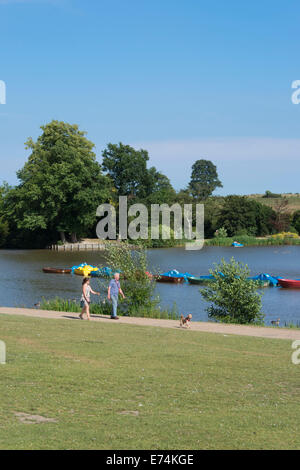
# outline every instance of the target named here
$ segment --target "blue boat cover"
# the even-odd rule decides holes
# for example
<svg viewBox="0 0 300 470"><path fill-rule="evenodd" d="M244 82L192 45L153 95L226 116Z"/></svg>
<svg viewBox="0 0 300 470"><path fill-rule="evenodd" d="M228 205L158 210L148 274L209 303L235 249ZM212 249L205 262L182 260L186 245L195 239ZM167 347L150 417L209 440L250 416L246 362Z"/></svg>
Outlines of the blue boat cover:
<svg viewBox="0 0 300 470"><path fill-rule="evenodd" d="M163 276L173 277L180 278L184 278L185 281L188 282L188 277L193 277L190 273L186 272L187 273L181 273L175 269L174 269L167 272L160 274Z"/></svg>
<svg viewBox="0 0 300 470"><path fill-rule="evenodd" d="M266 273L262 273L256 276L248 278L251 280L258 281L269 281L269 283L273 286L277 286L278 284L278 278L276 277L274 277Z"/></svg>

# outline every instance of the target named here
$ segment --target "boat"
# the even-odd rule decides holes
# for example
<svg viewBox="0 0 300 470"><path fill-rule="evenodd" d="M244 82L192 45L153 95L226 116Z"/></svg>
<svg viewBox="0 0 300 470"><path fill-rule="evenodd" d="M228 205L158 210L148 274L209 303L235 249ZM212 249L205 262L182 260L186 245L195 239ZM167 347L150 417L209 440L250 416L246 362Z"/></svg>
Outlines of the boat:
<svg viewBox="0 0 300 470"><path fill-rule="evenodd" d="M300 279L294 279L296 280L290 279L282 279L278 278L278 282L281 287L286 288L300 289Z"/></svg>
<svg viewBox="0 0 300 470"><path fill-rule="evenodd" d="M266 273L262 273L258 275L253 277L249 277L248 280L250 280L254 281L258 283L260 287L266 287L271 286L269 287L274 287L278 286L278 278L270 275L271 274Z"/></svg>
<svg viewBox="0 0 300 470"><path fill-rule="evenodd" d="M213 280L213 276L208 275L206 276L188 276L187 278L189 282L189 283L194 284L203 284L211 282Z"/></svg>
<svg viewBox="0 0 300 470"><path fill-rule="evenodd" d="M45 267L44 269L43 267L43 272L46 273L63 274L69 274L71 273L71 269L65 268L57 268Z"/></svg>
<svg viewBox="0 0 300 470"><path fill-rule="evenodd" d="M191 274L186 272L187 273L182 273L175 269L174 269L167 272L154 276L154 279L158 282L162 282L179 283L186 282L188 281L188 277L191 277Z"/></svg>
<svg viewBox="0 0 300 470"><path fill-rule="evenodd" d="M233 247L242 247L245 246L241 243L234 241L232 244Z"/></svg>
<svg viewBox="0 0 300 470"><path fill-rule="evenodd" d="M159 282L178 283L176 284L185 282L183 277L178 277L166 275L157 275L153 278L158 282Z"/></svg>
<svg viewBox="0 0 300 470"><path fill-rule="evenodd" d="M79 267L74 270L74 272L76 275L80 275L86 277L91 276L91 274L99 271L99 268L88 265L87 265L83 267Z"/></svg>

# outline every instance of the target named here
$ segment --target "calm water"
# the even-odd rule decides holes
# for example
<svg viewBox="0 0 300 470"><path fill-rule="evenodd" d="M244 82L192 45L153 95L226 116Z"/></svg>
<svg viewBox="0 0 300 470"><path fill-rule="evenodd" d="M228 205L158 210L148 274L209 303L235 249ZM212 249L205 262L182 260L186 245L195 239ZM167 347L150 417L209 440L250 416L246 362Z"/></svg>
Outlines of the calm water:
<svg viewBox="0 0 300 470"><path fill-rule="evenodd" d="M20 306L31 307L43 297L50 299L56 296L72 299L79 298L82 278L78 276L45 274L41 271L43 266L67 267L84 262L96 265L105 262L101 252L72 252L66 253L43 250L14 251L0 250L0 306ZM300 246L284 246L282 247L246 247L242 248L222 247L208 247L198 251L186 251L182 248L153 250L149 251L149 257L150 265L154 268L159 268L161 272L172 269L197 275L207 274L214 262L219 262L223 256L228 261L233 255L237 260L247 263L253 276L263 272L290 278L300 278ZM285 322L300 323L300 290L293 290L277 288L264 288L263 310L266 315L266 323L269 324L271 320L281 318L281 325ZM195 320L207 320L205 309L207 305L202 299L199 293L199 286L185 284L181 285L157 284L157 291L160 295L162 305L170 307L176 302L179 312L192 313ZM92 285L97 290L98 280L92 279Z"/></svg>

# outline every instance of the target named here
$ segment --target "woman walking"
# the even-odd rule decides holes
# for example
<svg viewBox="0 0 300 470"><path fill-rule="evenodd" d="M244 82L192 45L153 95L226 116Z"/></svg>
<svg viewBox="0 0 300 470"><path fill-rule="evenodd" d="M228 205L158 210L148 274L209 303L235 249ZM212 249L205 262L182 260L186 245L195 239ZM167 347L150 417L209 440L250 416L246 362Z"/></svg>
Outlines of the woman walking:
<svg viewBox="0 0 300 470"><path fill-rule="evenodd" d="M83 279L82 286L81 306L82 310L81 315L80 313L79 318L83 320L83 316L85 312L87 316L88 321L89 319L90 321L90 313L89 309L90 303L90 295L91 293L95 295L100 295L100 293L93 291L90 285L90 279L86 277L86 278Z"/></svg>

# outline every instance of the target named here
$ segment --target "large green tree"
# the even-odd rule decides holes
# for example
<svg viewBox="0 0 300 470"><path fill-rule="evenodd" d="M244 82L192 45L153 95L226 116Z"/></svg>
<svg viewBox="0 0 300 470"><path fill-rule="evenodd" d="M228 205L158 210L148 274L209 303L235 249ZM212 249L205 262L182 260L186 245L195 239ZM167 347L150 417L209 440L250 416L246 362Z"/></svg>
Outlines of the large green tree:
<svg viewBox="0 0 300 470"><path fill-rule="evenodd" d="M148 152L145 150L135 150L132 146L121 144L123 143L115 144L109 143L103 153L103 170L107 172L113 183L116 189L118 196L127 196L131 198L137 198L141 199L146 197L151 191L153 182L152 177L147 169L147 163L149 159Z"/></svg>
<svg viewBox="0 0 300 470"><path fill-rule="evenodd" d="M172 186L168 177L161 173L162 172L157 171L155 167L151 167L148 171L148 182L149 184L148 189L151 190L147 197L148 204L161 204L165 203L167 204L171 204L175 201L176 197L176 192Z"/></svg>
<svg viewBox="0 0 300 470"><path fill-rule="evenodd" d="M244 196L231 195L224 198L224 201L222 207L219 212L217 223L219 228L224 227L227 231L229 236L234 236L240 234L244 234L262 236L271 232L273 228L272 221L274 218L274 211L270 208L259 203Z"/></svg>
<svg viewBox="0 0 300 470"><path fill-rule="evenodd" d="M10 197L12 211L10 215L14 218L18 229L28 230L34 232L40 230L57 230L61 235L62 240L65 241L65 233L70 233L72 241L76 241L77 236L85 233L96 222L96 209L98 205L108 200L110 193L110 180L102 174L101 168L93 151L94 144L87 139L84 132L80 131L77 125L73 125L63 122L54 121L42 127L42 133L35 143L30 137L26 143L26 147L31 150L31 154L24 166L17 174L20 184L11 192Z"/></svg>
<svg viewBox="0 0 300 470"><path fill-rule="evenodd" d="M116 196L128 196L129 202L134 203L138 201L146 204L163 203L172 203L177 195L168 178L154 167L147 168L147 164L149 160L148 152L145 150L136 150L132 147L121 143L115 144L110 143L103 152L103 168L111 179L116 190Z"/></svg>
<svg viewBox="0 0 300 470"><path fill-rule="evenodd" d="M218 177L217 168L210 160L200 159L195 162L192 167L191 179L189 184L189 188L192 194L195 198L202 199L207 199L213 192L217 188L222 186L222 184Z"/></svg>

